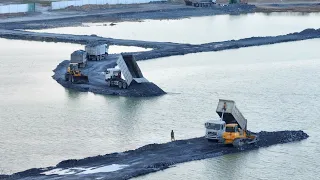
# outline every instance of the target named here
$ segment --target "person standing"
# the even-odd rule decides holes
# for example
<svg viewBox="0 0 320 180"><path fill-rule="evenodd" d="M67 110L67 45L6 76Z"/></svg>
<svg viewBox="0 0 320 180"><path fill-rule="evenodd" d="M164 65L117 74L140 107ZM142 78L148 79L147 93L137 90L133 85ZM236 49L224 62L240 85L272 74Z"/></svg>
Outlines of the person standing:
<svg viewBox="0 0 320 180"><path fill-rule="evenodd" d="M175 141L174 132L172 129L171 134L171 141Z"/></svg>

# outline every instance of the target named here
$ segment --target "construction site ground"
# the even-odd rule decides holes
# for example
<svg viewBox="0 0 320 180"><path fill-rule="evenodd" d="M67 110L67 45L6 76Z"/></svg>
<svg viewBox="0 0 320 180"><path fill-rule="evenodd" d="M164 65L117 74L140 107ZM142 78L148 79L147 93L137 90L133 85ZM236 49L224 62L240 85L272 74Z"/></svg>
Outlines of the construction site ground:
<svg viewBox="0 0 320 180"><path fill-rule="evenodd" d="M77 160L73 159L60 162L54 167L32 169L17 173L10 176L0 176L0 178L22 179L26 180L63 179L68 179L72 180L81 179L103 179L108 180L127 179L155 172L169 168L179 163L216 157L228 154L242 152L263 147L267 147L276 144L288 143L302 140L308 138L308 135L302 131L278 131L276 132L263 132L257 133L261 140L256 143L257 144L245 145L241 149L215 142L208 142L204 137L182 140L160 144L152 144L146 145L137 149L124 152L115 153L86 158ZM113 172L101 172L102 169L107 167L119 165L124 166ZM90 173L95 169L96 173Z"/></svg>
<svg viewBox="0 0 320 180"><path fill-rule="evenodd" d="M45 23L48 29L49 28L64 26L78 25L84 22L104 22L108 21L113 22L128 20L151 19L166 19L183 18L195 16L203 16L225 14L235 14L261 12L280 12L278 11L287 12L320 12L320 1L255 1L249 4L252 6L244 5L227 5L227 1L219 1L227 6L221 6L217 5L209 8L198 8L185 5L183 1L178 2L170 3L154 3L125 5L115 5L111 6L107 5L86 5L82 7L71 7L60 10L51 10L47 5L40 9L38 13L23 13L8 15L3 15L0 19L0 24L3 23L18 22L25 21L34 21L34 23L39 23L50 19L51 21ZM21 27L12 25L5 28L35 28L30 26ZM38 28L46 28L45 26ZM55 18L58 21L54 21Z"/></svg>
<svg viewBox="0 0 320 180"><path fill-rule="evenodd" d="M84 44L94 41L98 41L118 45L135 46L153 48L153 51L139 52L133 53L137 60L145 60L154 58L200 52L217 51L254 46L258 46L293 41L317 38L320 38L320 29L307 29L301 32L294 32L290 34L270 37L250 37L243 39L209 43L197 45L173 43L167 42L157 42L139 41L107 38L94 36L85 36L61 34L27 32L14 29L38 29L80 25L85 22L110 22L145 19L167 19L184 18L194 16L203 16L223 14L233 14L250 13L261 11L254 5L238 5L218 6L211 8L200 8L188 7L183 4L172 4L168 3L156 4L149 4L103 9L95 11L82 11L69 9L57 11L45 11L40 14L21 17L9 18L0 20L0 38L55 42L62 42ZM259 132L260 140L257 145L249 146L239 149L231 147L227 147L220 144L209 144L203 137L172 142L164 144L151 144L138 149L120 153L116 153L79 160L69 160L61 162L55 167L32 169L11 175L1 175L0 179L77 179L87 177L91 179L95 178L112 179L127 179L131 178L168 168L175 164L195 160L215 157L217 156L265 147L275 144L287 143L305 139L309 136L301 131L280 131L276 132ZM90 83L87 85L73 85L64 81L64 73L67 67L68 61L62 61L54 71L53 78L59 83L65 87L81 91L89 91L102 94L110 94L126 96L150 96L150 94L138 94L134 91L125 91L114 88L105 88L104 81L102 72L107 68L115 65L115 60L117 55L110 55L109 60L97 62L89 62L88 67L82 71L89 74L89 79ZM128 166L115 172L88 174L79 174L85 168L91 168L111 165L114 164L124 164ZM74 171L74 173L61 176L55 175L47 176L41 173L58 168L61 170ZM288 4L284 5L264 4L264 6L280 8L284 9L290 7L294 7L300 10L301 5ZM150 83L150 87L146 87L148 93L156 91L160 94L165 94L160 88ZM303 6L317 7L317 4L303 4ZM137 90L141 93L141 88Z"/></svg>
<svg viewBox="0 0 320 180"><path fill-rule="evenodd" d="M138 84L134 82L126 89L120 89L117 87L108 87L105 81L105 77L104 72L106 72L108 68L112 68L116 66L116 62L118 58L119 54L113 54L108 56L106 60L96 61L89 61L86 67L81 70L83 74L87 75L89 79L89 83L85 84L73 84L70 82L65 80L64 75L65 77L66 70L69 64L69 60L64 61L58 65L54 72L53 78L60 84L65 87L71 89L79 91L90 92L107 95L129 96L132 97L144 97L157 96L165 94L163 90L153 83L152 82L146 83Z"/></svg>
<svg viewBox="0 0 320 180"><path fill-rule="evenodd" d="M320 29L307 29L301 32L291 33L286 35L282 35L269 37L254 37L236 40L232 40L219 42L215 42L197 45L163 42L155 42L107 38L95 36L79 35L45 33L40 33L12 30L0 30L0 37L10 39L17 39L37 41L56 42L64 42L80 44L86 44L97 41L114 45L135 46L154 49L150 51L138 52L133 53L136 60L144 60L177 55L182 55L191 53L217 51L254 46L258 46L286 42L304 40L309 39L320 38ZM93 61L89 62L87 67L83 69L83 73L89 76L89 84L73 84L64 80L64 75L66 72L69 61L64 61L58 65L54 72L53 78L64 87L84 92L93 92L98 94L140 97L144 97L157 96L165 94L163 90L153 83L135 84L127 89L119 89L115 87L108 87L104 80L104 72L109 68L116 66L116 60L118 55L109 55L107 60L101 61Z"/></svg>

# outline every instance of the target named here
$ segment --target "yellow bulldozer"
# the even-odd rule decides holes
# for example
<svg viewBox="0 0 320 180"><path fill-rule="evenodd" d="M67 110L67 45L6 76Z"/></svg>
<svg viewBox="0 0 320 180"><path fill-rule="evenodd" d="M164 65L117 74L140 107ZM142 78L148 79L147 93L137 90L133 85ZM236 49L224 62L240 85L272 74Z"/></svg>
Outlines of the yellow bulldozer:
<svg viewBox="0 0 320 180"><path fill-rule="evenodd" d="M249 132L245 129L241 129L236 123L231 123L233 124L226 124L226 130L223 134L222 136L224 144L231 144L236 147L240 147L246 144L250 144L254 143L258 141L258 136Z"/></svg>
<svg viewBox="0 0 320 180"><path fill-rule="evenodd" d="M70 81L71 83L80 84L84 84L89 82L88 76L85 75L81 73L81 71L79 69L79 64L77 63L69 63L69 65L67 69L67 72L65 74L65 79L66 81Z"/></svg>

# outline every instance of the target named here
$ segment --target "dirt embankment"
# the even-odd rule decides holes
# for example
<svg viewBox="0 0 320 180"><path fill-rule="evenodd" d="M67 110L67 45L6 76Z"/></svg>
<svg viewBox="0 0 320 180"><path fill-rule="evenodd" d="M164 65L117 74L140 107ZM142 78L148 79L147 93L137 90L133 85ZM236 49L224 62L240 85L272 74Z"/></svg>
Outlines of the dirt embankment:
<svg viewBox="0 0 320 180"><path fill-rule="evenodd" d="M106 60L96 61L89 61L86 67L81 70L83 74L87 75L89 79L89 83L85 84L74 84L68 81L65 81L65 74L70 61L66 61L61 62L54 71L53 79L54 79L65 88L72 89L77 91L86 92L92 92L97 94L110 95L122 96L133 97L147 97L158 96L166 94L163 90L153 83L152 82L144 83L139 84L134 82L126 89L120 89L117 87L108 87L105 81L105 77L104 73L108 68L112 68L116 66L116 61L119 55L120 54L113 54L108 56Z"/></svg>
<svg viewBox="0 0 320 180"><path fill-rule="evenodd" d="M169 168L176 164L191 161L216 157L228 154L242 152L273 145L300 141L308 138L308 135L302 131L288 131L266 132L263 131L258 134L260 141L252 145L247 145L239 149L231 146L226 146L219 143L208 142L204 137L175 141L162 144L150 144L137 149L119 153L115 153L86 158L78 160L73 159L64 161L61 162L54 167L32 169L14 174L10 176L2 176L2 178L23 179L27 180L58 179L68 179L72 180L81 179L99 179L99 178L107 180L116 179L128 179ZM105 172L102 170L116 166L122 167L112 171Z"/></svg>
<svg viewBox="0 0 320 180"><path fill-rule="evenodd" d="M134 46L149 48L153 48L153 51L137 52L133 53L137 60L143 60L155 58L171 56L176 55L183 55L191 53L217 51L247 47L253 46L257 46L287 42L297 41L318 38L320 38L320 29L306 29L300 32L291 33L284 35L273 36L259 37L253 37L236 40L231 40L219 42L214 42L203 44L198 45L184 44L165 42L155 42L134 40L130 40L107 38L100 37L96 36L78 35L61 34L45 33L39 33L19 31L9 30L0 30L0 37L8 39L16 39L36 41L57 42L64 42L80 44L85 44L94 41L98 41L107 43L115 45Z"/></svg>
<svg viewBox="0 0 320 180"><path fill-rule="evenodd" d="M94 36L76 35L28 32L8 30L0 30L0 37L11 39L17 39L54 42L66 42L84 44L94 41L98 41L110 44L121 45L147 47L155 48L153 50L144 52L137 52L133 53L137 61L138 60L144 60L162 57L166 57L176 55L182 55L192 53L227 50L228 49L235 49L244 47L257 46L286 42L303 40L316 38L320 38L320 29L307 29L301 32L269 37L254 37L242 39L196 45L174 43L160 42L150 42L134 40L127 40L107 38ZM109 88L104 81L104 76L102 73L106 71L106 69L115 66L116 58L110 55L107 61L95 62L89 62L87 68L83 69L83 73L89 76L89 84L72 84L64 80L64 75L68 65L68 61L65 61L58 65L54 71L55 73L53 78L64 87L79 91L88 92L88 91L100 94L125 96L144 97L163 95L165 92L153 83L149 83L138 85L133 85L125 90L120 90L116 88Z"/></svg>
<svg viewBox="0 0 320 180"><path fill-rule="evenodd" d="M289 3L285 1L281 3L264 3L257 4L256 12L263 12L267 13L276 12L299 12L303 13L320 12L320 1L311 1L313 2L307 1L304 2L298 1L290 3Z"/></svg>
<svg viewBox="0 0 320 180"><path fill-rule="evenodd" d="M17 17L4 15L8 18L0 18L1 29L38 29L59 27L77 25L87 22L111 22L132 20L155 19L171 19L213 15L226 14L230 14L234 15L246 13L263 12L320 12L319 1L296 1L256 0L249 1L249 4L235 4L229 5L227 0L216 1L223 4L203 8L199 7L186 6L183 0L161 3L134 4L128 5L87 5L80 7L70 7L65 9L52 11L45 7L39 8L38 13L22 14Z"/></svg>
<svg viewBox="0 0 320 180"><path fill-rule="evenodd" d="M232 14L234 15L244 13L252 13L255 9L255 5L244 5L238 4L226 6L215 6L211 8L197 8L188 6L181 4L175 4L166 3L162 4L141 4L136 7L109 8L100 10L86 11L78 11L64 10L51 12L48 14L43 14L40 16L31 17L27 17L19 19L12 19L12 21L6 20L1 22L0 18L0 24L2 29L39 29L81 25L82 23L91 22L109 22L134 20L155 19L172 19L192 17L200 16L204 16L224 14Z"/></svg>
<svg viewBox="0 0 320 180"><path fill-rule="evenodd" d="M0 37L10 39L18 39L38 41L57 42L66 42L84 44L94 41L98 41L110 44L120 45L135 46L154 48L153 50L144 52L137 52L133 53L137 61L138 60L144 60L156 58L165 57L176 55L182 55L192 53L216 51L241 48L245 47L256 46L286 42L304 40L309 39L320 38L320 29L307 29L301 32L292 33L285 35L266 37L254 37L236 40L232 40L220 42L215 42L198 45L196 45L163 42L152 42L133 40L129 40L106 38L95 36L77 35L41 33L7 30L0 30ZM116 66L116 60L115 55L110 55L107 61L95 62L89 62L87 68L83 69L83 73L89 76L89 84L72 84L64 80L64 75L68 65L68 61L61 62L54 71L55 73L53 78L64 87L79 91L88 92L88 91L100 94L141 97L156 96L166 93L160 88L152 83L148 83L141 85L134 85L125 90L120 90L116 88L109 88L104 81L104 76L102 73L108 68Z"/></svg>

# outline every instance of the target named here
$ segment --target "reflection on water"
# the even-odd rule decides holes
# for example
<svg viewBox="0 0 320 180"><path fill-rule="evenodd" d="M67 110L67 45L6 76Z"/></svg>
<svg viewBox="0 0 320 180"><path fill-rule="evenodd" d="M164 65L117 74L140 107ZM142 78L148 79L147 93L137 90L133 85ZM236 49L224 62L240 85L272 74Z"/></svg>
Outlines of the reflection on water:
<svg viewBox="0 0 320 180"><path fill-rule="evenodd" d="M308 177L312 178L317 166L319 152L317 148L318 127L313 125L313 120L319 113L319 84L315 83L320 78L318 73L320 66L318 48L319 40L312 40L218 52L202 53L171 57L139 62L140 67L147 78L169 92L168 95L152 98L132 98L96 95L92 93L78 92L64 89L50 77L53 73L49 73L57 64L79 46L60 43L58 47L53 43L25 42L19 45L18 41L1 40L0 44L6 44L2 57L0 94L1 101L0 106L1 136L0 163L5 172L13 172L35 167L42 167L54 165L63 159L78 158L133 149L149 143L160 143L169 141L171 128L175 130L177 139L204 136L204 121L217 116L214 111L219 98L234 99L249 122L248 127L254 131L266 130L303 129L311 136L308 140L302 142L275 146L254 151L183 164L161 172L141 177L141 179L218 179L228 179L265 177L269 179L277 179L279 171L286 176L297 170L301 171L299 178ZM13 47L18 47L22 55L11 53ZM37 47L41 53L36 55L28 47ZM11 73L23 70L23 78L18 74ZM253 51L260 56L252 56ZM233 167L232 173L228 168Z"/></svg>
<svg viewBox="0 0 320 180"><path fill-rule="evenodd" d="M267 131L299 129L306 131L311 137L301 142L274 146L253 151L182 164L166 170L136 179L198 179L202 180L213 179L280 179L316 179L320 152L318 147L319 127L314 124L320 112L319 91L320 66L319 39L226 51L192 54L138 62L145 77L170 93L161 97L149 98L133 98L97 95L90 93L66 90L52 79L52 71L60 61L70 58L70 53L83 47L78 45L21 41L0 40L1 47L0 86L0 157L0 168L7 172L15 172L34 167L43 167L55 165L61 160L79 158L133 149L149 143L161 143L170 141L170 130L175 130L176 139L181 139L204 136L204 121L217 116L214 111L219 98L234 99L237 103L239 108L247 119L249 129L255 131L265 130ZM279 16L263 16L257 14L247 18L267 19L266 23L279 23L279 27L268 24L269 32L283 31L281 23L288 23L267 18L287 18ZM252 31L250 22L234 20L240 28L238 33L228 33L229 37ZM288 26L307 26L313 23L311 14L311 20L295 17L297 21ZM231 17L221 16L215 21L221 21L222 29L228 30L236 25L228 26ZM210 18L204 18L200 21L207 21L212 23ZM181 21L161 21L169 23ZM247 26L247 31L240 30Z"/></svg>
<svg viewBox="0 0 320 180"><path fill-rule="evenodd" d="M112 45L110 46L109 47L109 53L112 54L116 53L129 52L135 52L150 51L153 49L149 48L144 48L132 46L122 46Z"/></svg>
<svg viewBox="0 0 320 180"><path fill-rule="evenodd" d="M95 34L99 36L126 39L167 42L173 42L197 44L235 39L245 38L255 36L272 36L301 31L307 28L320 28L319 17L320 19L320 13L313 13L305 15L301 15L301 13L273 13L269 14L257 13L233 16L227 15L200 17L195 17L178 20L146 20L142 22L121 22L114 26L103 26L103 23L89 23L81 27L68 27L44 30L39 30L39 31L59 33L80 34L90 35Z"/></svg>

